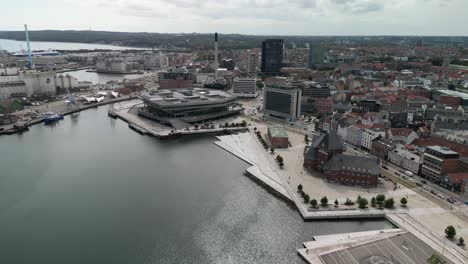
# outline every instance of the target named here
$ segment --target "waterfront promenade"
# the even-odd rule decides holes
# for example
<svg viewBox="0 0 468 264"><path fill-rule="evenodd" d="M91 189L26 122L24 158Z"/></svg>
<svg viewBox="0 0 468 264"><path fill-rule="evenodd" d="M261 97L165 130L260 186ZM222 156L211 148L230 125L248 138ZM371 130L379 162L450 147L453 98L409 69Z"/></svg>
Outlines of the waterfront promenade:
<svg viewBox="0 0 468 264"><path fill-rule="evenodd" d="M324 182L321 178L309 174L303 171L301 158L305 144L301 144L302 135L290 133L290 141L293 146L285 150L275 150L275 154L270 153L260 144L251 126L251 130L247 133L243 133L218 137L219 141L214 143L252 165L247 171L270 188L275 190L294 203L304 220L344 219L361 218L385 218L402 229L413 234L436 250L441 252L441 241L445 241L444 246L448 257L455 263L468 263L468 255L466 251L456 246L454 242L444 238L443 231L448 224L455 223L459 236L468 236L468 224L451 212L441 207L410 189L403 187L396 190L389 190L385 186L375 189L363 189L359 187L353 187ZM352 208L342 205L346 198L354 199L359 195L368 199L383 190L388 197L393 197L395 201L395 209L379 209L371 207L364 209L358 209L356 205ZM332 205L318 210L312 209L309 204L305 204L296 189L298 183L308 186L307 193L313 193L312 198L319 200L323 196L327 196L331 205L336 198L340 201L340 205L336 208ZM284 158L285 167L281 170L274 159L279 154ZM399 200L403 197L408 197L409 203L407 207L400 207ZM265 125L255 124L258 130L265 132ZM422 237L418 233L426 234ZM308 181L305 185L304 180ZM312 260L308 261L315 264Z"/></svg>

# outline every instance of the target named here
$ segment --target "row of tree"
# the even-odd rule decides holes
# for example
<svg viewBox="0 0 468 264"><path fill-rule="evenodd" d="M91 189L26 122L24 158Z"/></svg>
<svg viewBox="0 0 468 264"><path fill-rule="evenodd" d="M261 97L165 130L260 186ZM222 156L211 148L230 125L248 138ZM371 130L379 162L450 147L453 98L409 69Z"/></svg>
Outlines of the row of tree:
<svg viewBox="0 0 468 264"><path fill-rule="evenodd" d="M238 127L246 127L247 125L247 123L244 119L242 122L238 123L232 122L233 123L229 123L227 122L223 124L225 125L221 124L220 123L220 128ZM256 131L256 128L255 129Z"/></svg>
<svg viewBox="0 0 468 264"><path fill-rule="evenodd" d="M390 209L394 208L394 199L390 198L386 199L385 195L380 194L375 197L372 197L371 202L371 206L374 207L384 208ZM368 207L369 201L365 198L358 196L355 202L348 198L347 197L346 201L343 205L350 206L354 205L357 203L359 208L364 209ZM318 204L317 200L313 199L311 200L309 195L303 191L303 187L300 183L297 188L303 199L306 204L310 203L313 208L317 208L317 204ZM328 206L328 199L325 195L320 201L322 206ZM400 201L402 206L406 206L408 201L404 196ZM336 208L339 204L337 199L334 202Z"/></svg>

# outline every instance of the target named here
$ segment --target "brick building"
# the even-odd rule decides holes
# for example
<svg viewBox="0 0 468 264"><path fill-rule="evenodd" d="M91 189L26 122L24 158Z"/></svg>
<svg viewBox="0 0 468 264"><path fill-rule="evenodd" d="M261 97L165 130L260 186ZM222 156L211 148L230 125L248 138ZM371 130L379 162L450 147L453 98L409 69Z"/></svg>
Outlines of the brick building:
<svg viewBox="0 0 468 264"><path fill-rule="evenodd" d="M457 169L459 154L446 147L434 146L429 146L428 148L427 146L423 155L423 161L421 171L421 176L430 180L433 182L440 183L443 176L447 173L457 172L458 168Z"/></svg>
<svg viewBox="0 0 468 264"><path fill-rule="evenodd" d="M313 140L311 145L305 153L303 166L308 170L321 170L326 163L336 154L342 153L345 149L345 147L342 138L337 134L335 130L331 130L330 133L326 133L318 136Z"/></svg>
<svg viewBox="0 0 468 264"><path fill-rule="evenodd" d="M268 127L268 132L267 134L270 145L274 148L288 148L289 144L288 135L286 131L281 127L277 126L271 126L273 127Z"/></svg>
<svg viewBox="0 0 468 264"><path fill-rule="evenodd" d="M373 142L372 143L371 154L377 157L382 160L387 160L389 151L390 151L395 148L396 144L391 140L380 136L371 141Z"/></svg>
<svg viewBox="0 0 468 264"><path fill-rule="evenodd" d="M337 154L324 166L325 179L328 181L348 185L358 185L368 187L376 187L378 183L378 177L380 174L380 164L379 159L356 156Z"/></svg>

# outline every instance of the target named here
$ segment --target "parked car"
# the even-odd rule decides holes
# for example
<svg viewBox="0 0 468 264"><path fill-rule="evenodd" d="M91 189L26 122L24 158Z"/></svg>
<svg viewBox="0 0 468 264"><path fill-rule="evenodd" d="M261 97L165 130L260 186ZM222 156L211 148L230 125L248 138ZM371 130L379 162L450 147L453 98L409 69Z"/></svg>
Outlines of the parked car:
<svg viewBox="0 0 468 264"><path fill-rule="evenodd" d="M426 184L427 184L427 181L423 180L421 180L421 183Z"/></svg>
<svg viewBox="0 0 468 264"><path fill-rule="evenodd" d="M437 195L437 194L434 190L430 190L430 191L433 195Z"/></svg>
<svg viewBox="0 0 468 264"><path fill-rule="evenodd" d="M424 185L422 183L418 182L416 184L417 186L422 187Z"/></svg>
<svg viewBox="0 0 468 264"><path fill-rule="evenodd" d="M441 193L440 192L437 196L442 199L445 199L445 196Z"/></svg>
<svg viewBox="0 0 468 264"><path fill-rule="evenodd" d="M427 186L423 186L423 189L427 191L430 191L430 188Z"/></svg>
<svg viewBox="0 0 468 264"><path fill-rule="evenodd" d="M401 175L397 172L395 172L395 175L399 176Z"/></svg>

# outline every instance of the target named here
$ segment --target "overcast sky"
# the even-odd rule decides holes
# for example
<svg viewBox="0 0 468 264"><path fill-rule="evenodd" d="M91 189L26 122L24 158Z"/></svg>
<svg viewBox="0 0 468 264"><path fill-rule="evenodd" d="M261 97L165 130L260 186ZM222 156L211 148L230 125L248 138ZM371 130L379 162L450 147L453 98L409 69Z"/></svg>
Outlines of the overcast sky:
<svg viewBox="0 0 468 264"><path fill-rule="evenodd" d="M468 36L468 0L0 0L1 12L0 30L21 30L26 22L31 30L58 29L127 31L138 32L167 32L171 33L190 32L208 33L212 32L269 35L463 35Z"/></svg>

